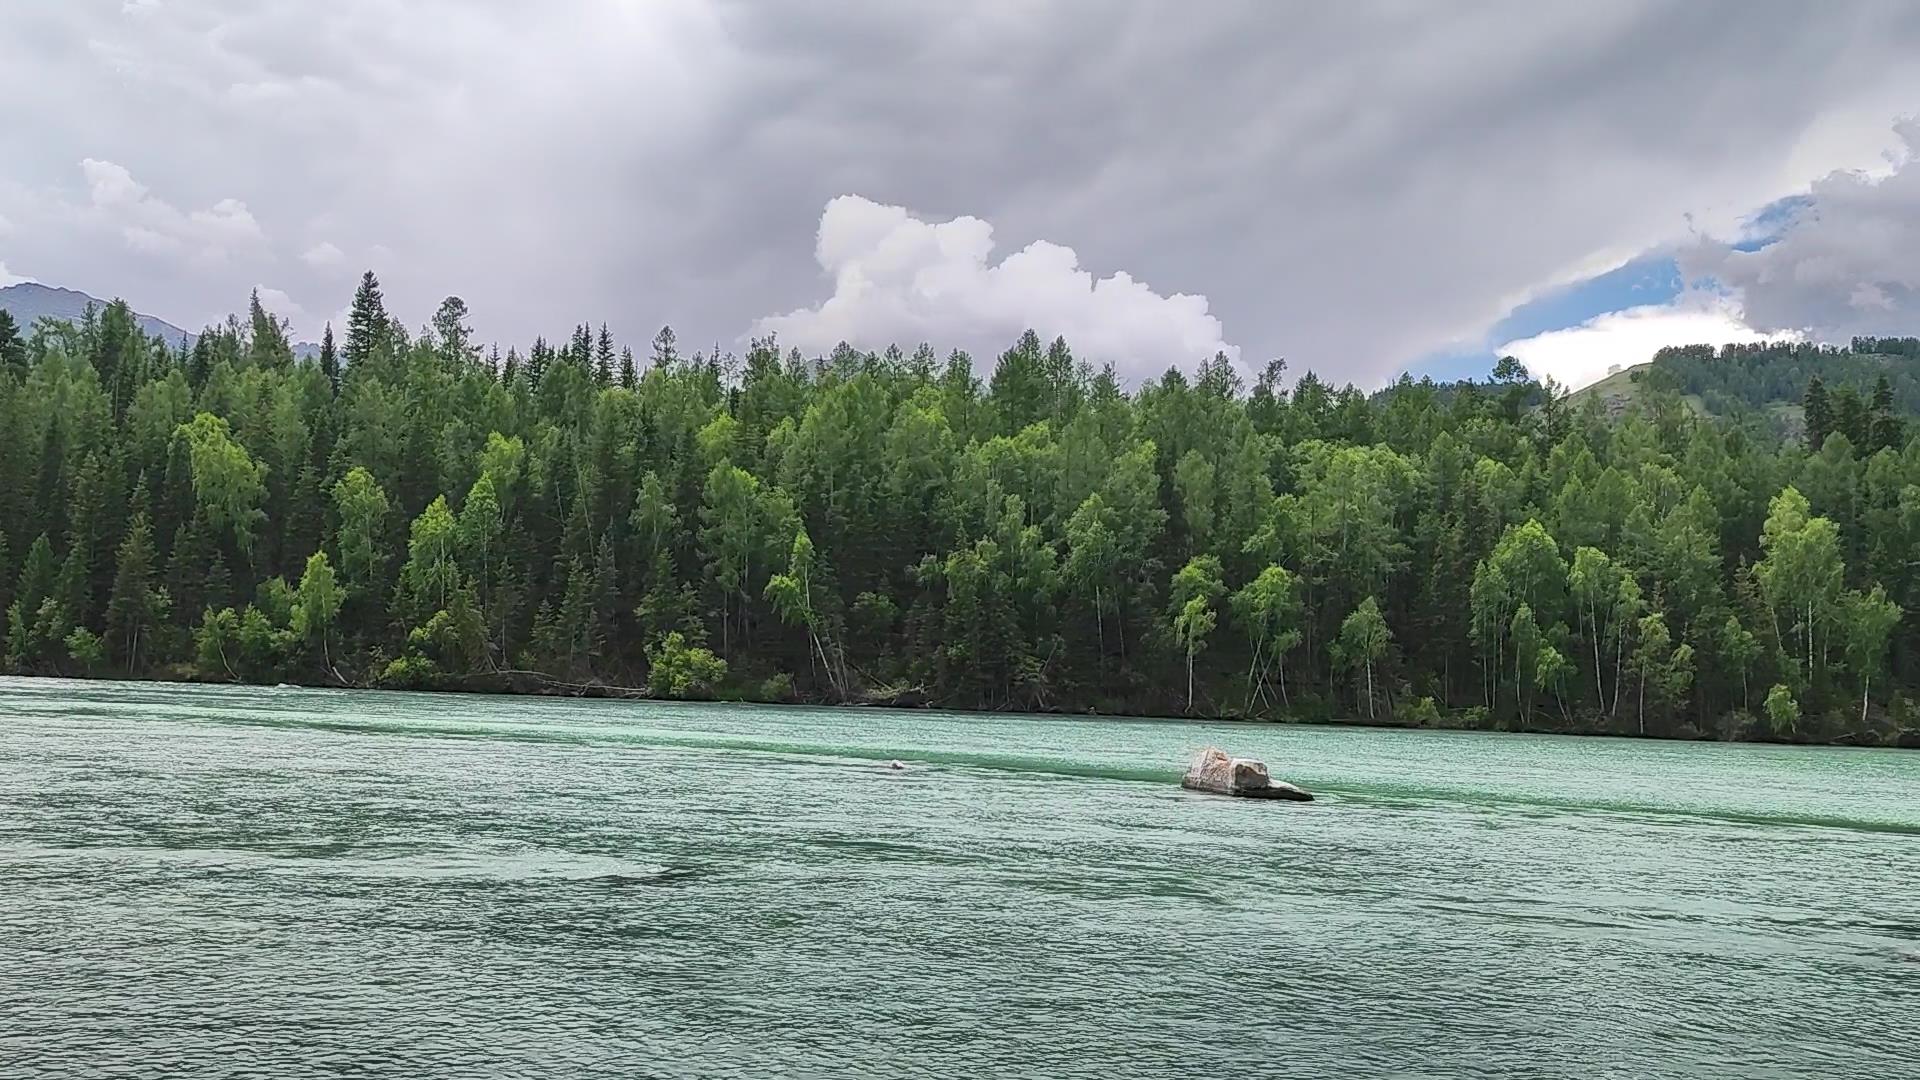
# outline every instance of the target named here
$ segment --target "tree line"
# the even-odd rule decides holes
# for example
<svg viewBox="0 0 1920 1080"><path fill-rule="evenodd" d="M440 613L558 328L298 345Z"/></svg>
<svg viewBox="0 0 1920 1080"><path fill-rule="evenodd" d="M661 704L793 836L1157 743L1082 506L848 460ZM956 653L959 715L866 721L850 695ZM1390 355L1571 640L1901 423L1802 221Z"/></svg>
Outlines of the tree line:
<svg viewBox="0 0 1920 1080"><path fill-rule="evenodd" d="M1133 387L1029 331L981 374L966 353L838 350L812 358L758 339L743 354L683 350L665 328L637 356L601 327L502 353L476 343L458 297L413 334L390 315L371 272L356 290L344 338L297 357L283 322L259 304L186 342L149 340L118 301L75 323L0 324L0 588L7 669L25 673L943 705L962 708L1171 713L1674 736L1892 742L1910 739L1920 633L1904 616L1920 586L1920 445L1886 391L1816 383L1825 418L1806 440L1782 441L1762 417L1705 418L1682 397L1683 377L1650 378L1620 419L1505 360L1489 380L1440 384L1405 377L1373 395L1271 363L1250 386L1222 355ZM1760 350L1691 350L1675 364L1729 363L1745 381L1766 381Z"/></svg>

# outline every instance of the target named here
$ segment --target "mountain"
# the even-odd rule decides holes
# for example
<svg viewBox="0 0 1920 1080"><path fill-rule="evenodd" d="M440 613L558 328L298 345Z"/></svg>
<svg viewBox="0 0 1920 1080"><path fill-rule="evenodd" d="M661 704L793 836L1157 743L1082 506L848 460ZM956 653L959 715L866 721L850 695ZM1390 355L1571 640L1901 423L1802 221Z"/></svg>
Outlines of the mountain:
<svg viewBox="0 0 1920 1080"><path fill-rule="evenodd" d="M108 302L79 291L28 282L0 288L0 310L6 310L13 316L23 335L30 333L35 319L46 317L78 323L82 319L88 304L104 309ZM136 312L135 323L141 331L150 337L157 337L170 346L178 346L184 337L190 346L198 336L161 319ZM320 350L317 343L302 341L291 343L292 354L301 359L316 358Z"/></svg>
<svg viewBox="0 0 1920 1080"><path fill-rule="evenodd" d="M29 332L34 321L42 317L78 322L84 315L86 307L91 304L98 308L106 308L107 302L78 291L28 282L0 288L0 308L8 311L19 325L23 334ZM161 338L170 345L177 345L183 337L193 341L195 335L156 317L135 313L136 325L147 335Z"/></svg>

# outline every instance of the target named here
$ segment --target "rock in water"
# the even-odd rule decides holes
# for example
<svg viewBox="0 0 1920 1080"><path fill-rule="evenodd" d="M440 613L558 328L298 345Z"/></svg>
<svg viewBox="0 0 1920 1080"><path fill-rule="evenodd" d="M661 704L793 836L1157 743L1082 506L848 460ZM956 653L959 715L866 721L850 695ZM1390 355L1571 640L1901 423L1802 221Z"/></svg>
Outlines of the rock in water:
<svg viewBox="0 0 1920 1080"><path fill-rule="evenodd" d="M1298 801L1312 801L1312 794L1289 783L1272 779L1264 763L1252 759L1231 757L1218 748L1208 747L1196 758L1183 778L1182 786L1187 789L1238 797Z"/></svg>
<svg viewBox="0 0 1920 1080"><path fill-rule="evenodd" d="M887 767L891 770L906 770L906 765L901 761L897 760L893 760L889 762Z"/></svg>

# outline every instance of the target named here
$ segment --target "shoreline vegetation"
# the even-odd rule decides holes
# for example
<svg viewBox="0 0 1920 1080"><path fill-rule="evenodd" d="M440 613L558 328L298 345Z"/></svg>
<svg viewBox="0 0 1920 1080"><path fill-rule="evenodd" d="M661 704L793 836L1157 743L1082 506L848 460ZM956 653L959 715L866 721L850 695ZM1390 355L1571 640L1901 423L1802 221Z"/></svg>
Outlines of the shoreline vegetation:
<svg viewBox="0 0 1920 1080"><path fill-rule="evenodd" d="M1920 565L1920 444L1906 423L1920 399L1920 341L1672 349L1599 391L1573 394L1505 359L1487 380L1401 380L1372 394L1269 363L1251 386L1224 355L1132 386L1027 332L991 365L922 347L808 357L759 339L744 354L682 350L665 328L640 357L584 323L563 343L502 351L475 343L458 297L413 334L391 317L371 272L356 291L344 337L297 356L284 323L261 306L179 343L145 337L124 302L22 329L0 312L0 670L21 674L1149 716L1919 747Z"/></svg>

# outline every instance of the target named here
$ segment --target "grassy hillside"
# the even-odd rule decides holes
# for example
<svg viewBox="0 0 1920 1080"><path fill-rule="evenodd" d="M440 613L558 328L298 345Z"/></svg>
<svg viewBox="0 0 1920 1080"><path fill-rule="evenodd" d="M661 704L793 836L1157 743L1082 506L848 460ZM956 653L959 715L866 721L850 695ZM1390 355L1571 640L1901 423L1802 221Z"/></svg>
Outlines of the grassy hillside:
<svg viewBox="0 0 1920 1080"><path fill-rule="evenodd" d="M1581 407L1588 399L1597 398L1606 412L1615 418L1623 415L1640 394L1643 380L1653 368L1655 362L1648 362L1617 371L1597 382L1573 392L1568 397L1569 404ZM1712 415L1699 394L1683 394L1682 398L1697 414Z"/></svg>
<svg viewBox="0 0 1920 1080"><path fill-rule="evenodd" d="M1713 347L1701 345L1664 349L1650 362L1625 368L1568 396L1575 407L1596 398L1609 415L1619 416L1656 385L1672 390L1702 416L1757 418L1785 439L1801 439L1806 429L1802 402L1809 382L1818 376L1829 393L1866 405L1883 386L1894 408L1904 413L1920 410L1920 346L1911 339L1859 339L1847 347L1793 343Z"/></svg>

